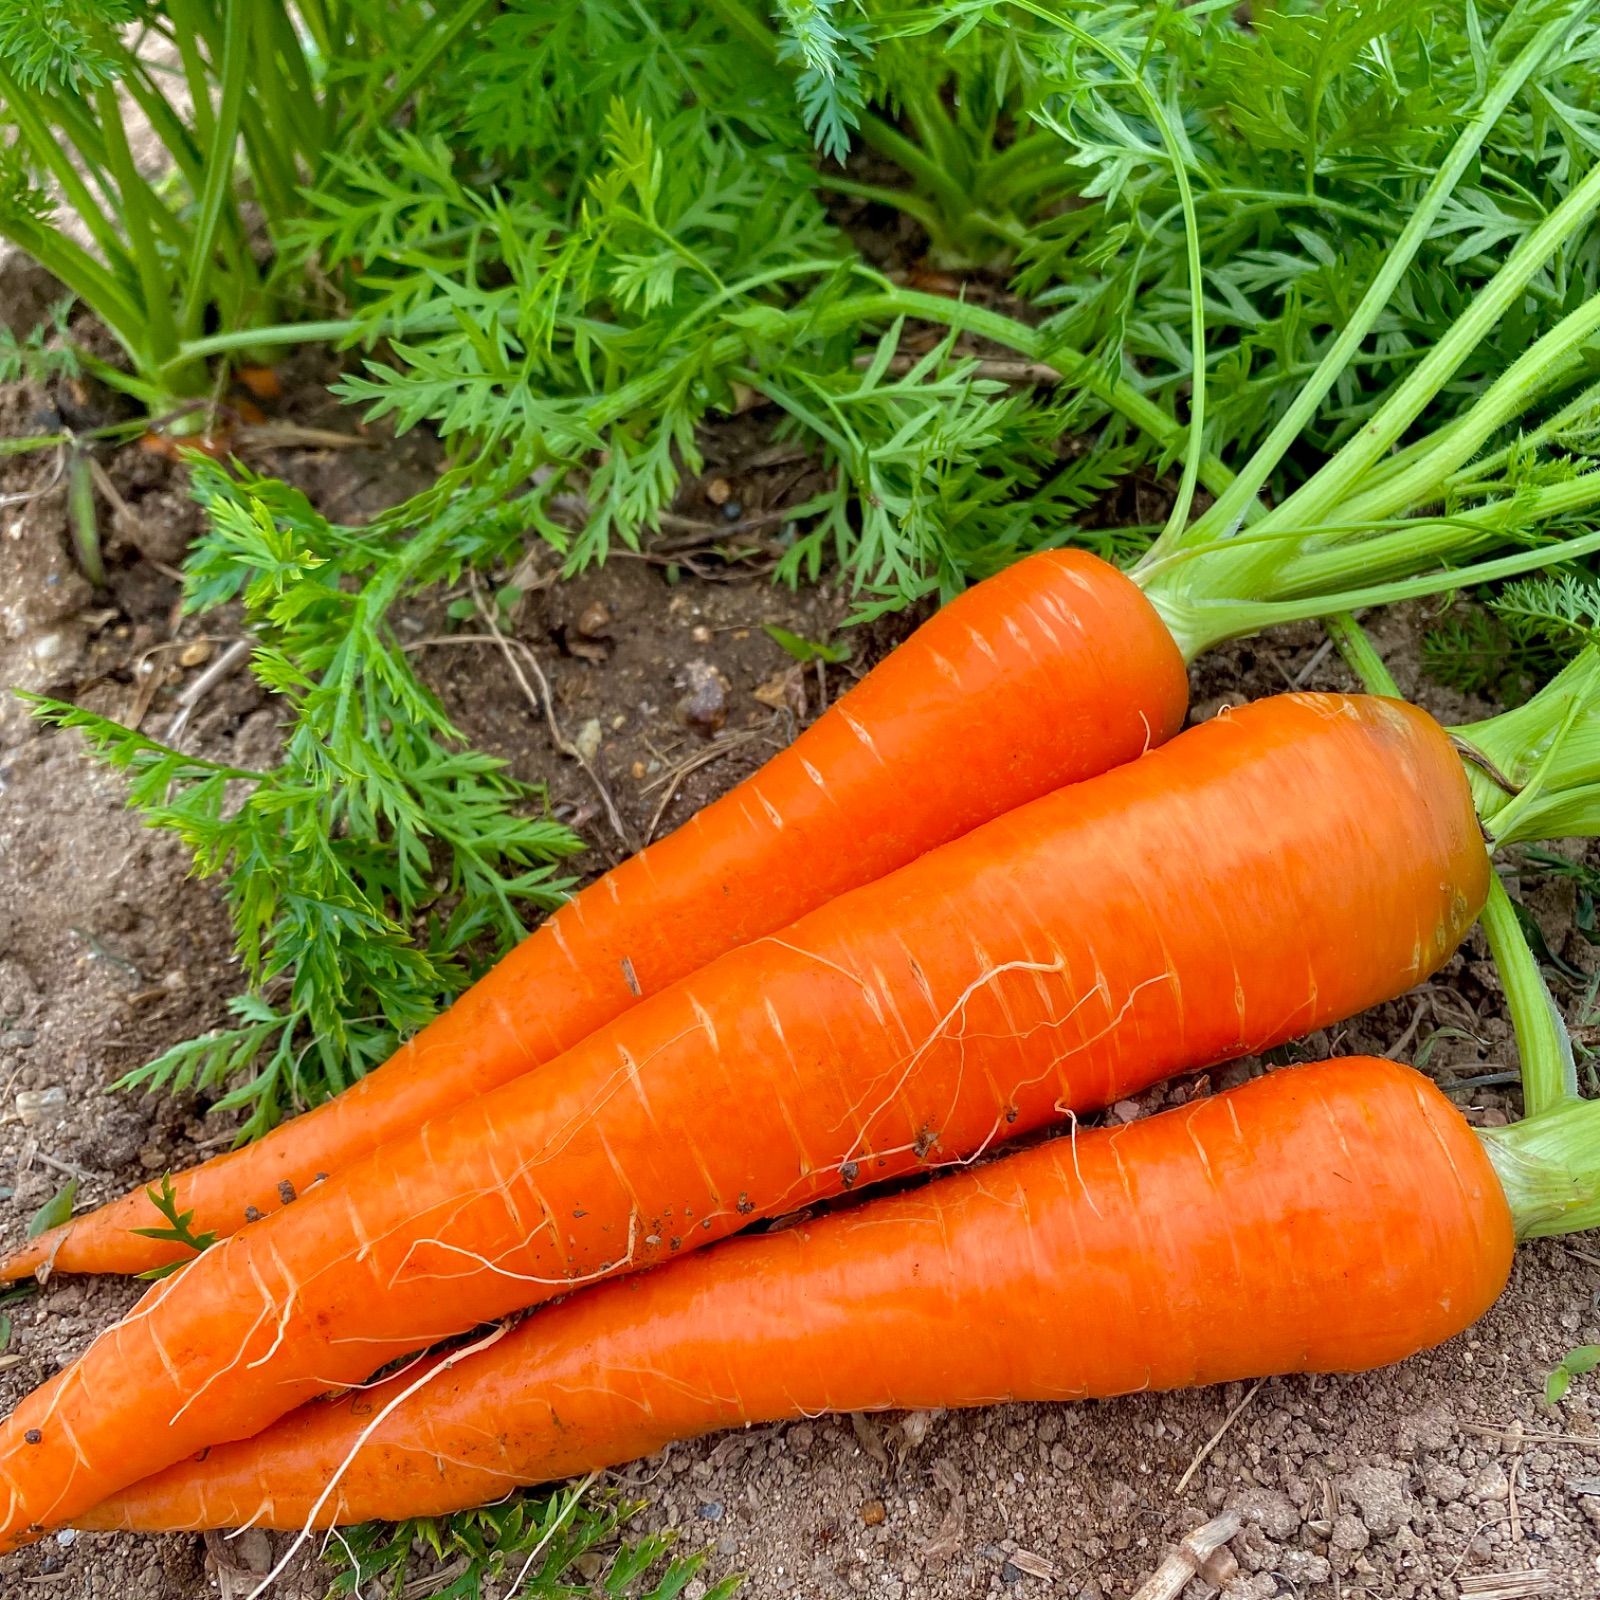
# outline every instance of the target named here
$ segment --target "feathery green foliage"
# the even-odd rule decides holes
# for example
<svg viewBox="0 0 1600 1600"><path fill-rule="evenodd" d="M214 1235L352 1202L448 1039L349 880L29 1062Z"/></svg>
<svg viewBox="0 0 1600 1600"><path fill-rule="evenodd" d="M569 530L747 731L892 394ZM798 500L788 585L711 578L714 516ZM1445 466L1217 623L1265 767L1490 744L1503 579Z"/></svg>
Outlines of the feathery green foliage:
<svg viewBox="0 0 1600 1600"><path fill-rule="evenodd" d="M584 1492L588 1484L546 1497L519 1493L500 1504L446 1518L417 1519L396 1525L366 1524L335 1536L326 1555L339 1568L331 1595L413 1596L418 1600L484 1600L492 1591L514 1600L574 1600L581 1595L605 1596L607 1600L678 1600L703 1564L703 1556L673 1557L671 1535L649 1535L633 1541L620 1537L640 1507L609 1495ZM731 1600L739 1581L728 1577L705 1589L705 1600ZM443 1575L431 1579L417 1568L429 1567Z"/></svg>
<svg viewBox="0 0 1600 1600"><path fill-rule="evenodd" d="M359 530L329 524L300 494L273 480L231 475L197 459L193 479L212 526L189 560L187 606L196 613L238 598L256 642L252 670L281 697L289 718L280 764L266 772L198 759L80 708L38 700L44 719L82 733L101 758L128 772L130 804L184 841L201 875L223 875L248 991L230 1002L234 1025L178 1045L124 1079L126 1086L219 1092L218 1109L247 1109L240 1140L260 1135L282 1115L347 1086L447 1003L467 979L478 942L498 953L525 933L523 914L559 904L568 885L555 864L581 847L575 835L540 814L540 797L508 777L501 762L467 748L441 705L418 680L388 621L392 605L423 587L452 579L498 544L469 502L416 536L386 518Z"/></svg>

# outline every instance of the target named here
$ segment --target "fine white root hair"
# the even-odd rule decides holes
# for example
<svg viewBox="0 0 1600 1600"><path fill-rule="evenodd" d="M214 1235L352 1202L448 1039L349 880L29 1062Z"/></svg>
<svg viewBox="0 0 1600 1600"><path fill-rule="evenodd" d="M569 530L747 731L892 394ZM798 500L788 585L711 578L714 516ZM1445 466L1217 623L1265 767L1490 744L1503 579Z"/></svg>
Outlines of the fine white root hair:
<svg viewBox="0 0 1600 1600"><path fill-rule="evenodd" d="M424 1238L413 1241L396 1272L396 1278L410 1261L413 1252L421 1247L431 1245L444 1251L470 1259L482 1270L515 1281L549 1287L575 1287L605 1278L632 1264L636 1254L639 1214L630 1212L627 1248L624 1255L611 1262L603 1263L592 1272L580 1275L554 1278L516 1272L485 1256L438 1238ZM424 1276L444 1277L444 1274L429 1274Z"/></svg>
<svg viewBox="0 0 1600 1600"><path fill-rule="evenodd" d="M507 1325L500 1324L482 1338L449 1354L381 1407L357 1437L351 1448L314 1503L302 1527L275 1565L246 1599L261 1600L312 1536L319 1516L363 1447L393 1413L438 1377L446 1373L462 1361L491 1347L504 1338L509 1330Z"/></svg>
<svg viewBox="0 0 1600 1600"><path fill-rule="evenodd" d="M1064 972L1064 963L1060 957L1050 963L1022 960L1006 962L985 970L967 986L937 1022L927 1038L909 1055L898 1077L888 1092L861 1121L861 1129L842 1160L847 1163L854 1160L861 1150L867 1129L897 1097L914 1072L921 1059L939 1043L955 1020L963 1015L972 996L1009 972L1056 973Z"/></svg>

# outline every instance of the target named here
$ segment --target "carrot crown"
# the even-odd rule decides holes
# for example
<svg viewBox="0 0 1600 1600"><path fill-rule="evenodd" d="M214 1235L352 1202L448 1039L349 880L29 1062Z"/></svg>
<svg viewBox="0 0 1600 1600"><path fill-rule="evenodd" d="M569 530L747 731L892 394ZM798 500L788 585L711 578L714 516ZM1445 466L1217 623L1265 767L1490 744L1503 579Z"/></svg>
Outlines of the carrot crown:
<svg viewBox="0 0 1600 1600"><path fill-rule="evenodd" d="M1422 356L1358 432L1282 503L1268 509L1257 496L1359 353L1489 132L1545 57L1560 46L1571 19L1556 17L1532 39L1506 73L1493 83L1364 296L1274 430L1236 472L1210 460L1201 475L1218 498L1187 527L1176 512L1133 573L1189 658L1211 644L1279 623L1431 594L1522 572L1600 549L1600 532L1593 531L1477 565L1451 566L1494 546L1547 539L1600 502L1600 474L1587 453L1564 448L1570 434L1600 419L1600 385L1586 384L1585 350L1600 331L1600 294L1569 311L1502 372L1464 413L1414 439L1406 434L1493 327L1531 292L1535 281L1600 207L1600 163L1517 246L1443 337Z"/></svg>
<svg viewBox="0 0 1600 1600"><path fill-rule="evenodd" d="M1590 644L1532 699L1512 711L1450 730L1463 756L1481 822L1495 846L1547 838L1600 835L1600 645Z"/></svg>

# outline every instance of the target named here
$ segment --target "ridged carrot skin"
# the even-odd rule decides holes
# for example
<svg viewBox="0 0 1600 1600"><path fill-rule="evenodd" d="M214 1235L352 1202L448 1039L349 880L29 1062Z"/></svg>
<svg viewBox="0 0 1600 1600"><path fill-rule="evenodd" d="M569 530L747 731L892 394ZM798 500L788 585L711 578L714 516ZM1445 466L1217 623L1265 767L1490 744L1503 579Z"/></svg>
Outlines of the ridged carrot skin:
<svg viewBox="0 0 1600 1600"><path fill-rule="evenodd" d="M195 1213L193 1228L225 1236L331 1173L342 1170L382 1144L556 1056L635 1004L742 945L1030 800L1128 761L1177 733L1185 716L1188 687L1184 661L1166 626L1138 588L1115 568L1082 551L1050 551L1026 558L946 606L761 770L666 838L625 862L574 898L386 1064L340 1096L248 1146L174 1177L179 1206ZM165 1225L142 1190L31 1241L0 1262L0 1282L25 1277L47 1261L60 1272L138 1272L184 1258L184 1247L138 1237L129 1229Z"/></svg>
<svg viewBox="0 0 1600 1600"><path fill-rule="evenodd" d="M1358 1371L1399 1360L1465 1329L1495 1301L1509 1275L1514 1239L1507 1199L1480 1142L1454 1108L1421 1075L1387 1060L1352 1058L1274 1073L1232 1092L1114 1130L1081 1131L904 1195L775 1234L732 1240L696 1256L583 1293L524 1322L499 1343L448 1367L437 1361L336 1401L312 1404L253 1439L220 1447L135 1486L81 1519L79 1526L153 1531L249 1525L286 1528L445 1513L499 1499L509 1490L620 1464L709 1431L831 1412L1101 1397L1282 1373Z"/></svg>
<svg viewBox="0 0 1600 1600"><path fill-rule="evenodd" d="M852 1185L963 1157L1181 1070L1264 1048L1398 994L1438 967L1468 928L1487 891L1488 863L1462 767L1442 730L1423 713L1396 701L1307 694L1258 702L1188 732L1146 758L1018 809L643 1002L546 1067L400 1139L194 1261L0 1425L0 1548L75 1517L113 1492L209 1444L248 1436L326 1388L362 1379L389 1359L589 1280L644 1266Z"/></svg>

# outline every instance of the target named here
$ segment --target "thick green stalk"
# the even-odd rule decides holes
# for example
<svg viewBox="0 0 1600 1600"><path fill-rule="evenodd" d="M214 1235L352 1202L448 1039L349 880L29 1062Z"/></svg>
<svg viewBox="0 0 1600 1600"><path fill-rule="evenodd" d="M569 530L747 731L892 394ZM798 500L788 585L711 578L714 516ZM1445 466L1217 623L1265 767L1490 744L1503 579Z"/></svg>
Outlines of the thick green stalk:
<svg viewBox="0 0 1600 1600"><path fill-rule="evenodd" d="M1429 185L1347 325L1336 336L1318 367L1231 485L1188 532L1190 538L1225 536L1242 522L1247 511L1280 462L1312 420L1316 412L1370 332L1433 227L1444 204L1470 166L1493 126L1544 60L1569 31L1578 12L1573 12L1545 24L1498 79ZM1176 535L1158 541L1149 554L1151 560L1163 558L1180 538ZM1336 484L1341 490L1352 485L1360 475L1346 470ZM1318 492L1325 497L1334 485L1326 482ZM1367 438L1365 428L1356 443Z"/></svg>
<svg viewBox="0 0 1600 1600"><path fill-rule="evenodd" d="M1370 530L1337 522L1315 531L1329 542L1320 545L1296 530L1283 530L1273 536L1280 544L1297 542L1311 548L1290 554L1269 583L1254 591L1262 598L1289 598L1335 590L1365 581L1368 585L1395 575L1417 571L1420 565L1473 551L1486 543L1524 542L1538 527L1600 506L1600 470L1585 472L1565 481L1515 490L1501 498L1472 505L1448 515L1427 515L1374 525Z"/></svg>
<svg viewBox="0 0 1600 1600"><path fill-rule="evenodd" d="M281 120L282 136L292 149L298 150L309 171L327 150L333 131L324 114L324 106L317 93L291 9L283 4L263 5L257 0L251 8L257 28L257 47L263 60L273 62L278 92L275 111ZM228 0L227 27L234 25L232 0Z"/></svg>
<svg viewBox="0 0 1600 1600"><path fill-rule="evenodd" d="M1528 281L1600 206L1600 163L1596 163L1564 200L1512 250L1511 256L1439 341L1412 368L1348 444L1276 509L1283 521L1314 520L1363 481L1477 345L1523 294ZM1537 388L1526 369L1520 370L1517 390L1510 399ZM1507 396L1498 396L1495 403L1505 405Z"/></svg>
<svg viewBox="0 0 1600 1600"><path fill-rule="evenodd" d="M1341 502L1341 513L1353 522L1390 516L1416 505L1469 461L1491 436L1534 404L1541 396L1584 368L1583 350L1600 326L1600 297L1598 293L1559 321L1507 367L1462 416L1433 436L1431 448L1416 452L1401 471L1387 473L1381 482Z"/></svg>
<svg viewBox="0 0 1600 1600"><path fill-rule="evenodd" d="M1396 682L1374 647L1367 633L1347 611L1323 618L1323 626L1342 658L1356 675L1368 693L1398 699L1403 697Z"/></svg>
<svg viewBox="0 0 1600 1600"><path fill-rule="evenodd" d="M1506 1127L1477 1129L1505 1191L1519 1239L1556 1237L1600 1226L1600 1101L1572 1100Z"/></svg>
<svg viewBox="0 0 1600 1600"><path fill-rule="evenodd" d="M191 101L197 139L202 147L208 147L211 141L213 114L210 101L210 79L196 42L201 33L194 0L167 0L166 9L173 24L170 35L178 51Z"/></svg>
<svg viewBox="0 0 1600 1600"><path fill-rule="evenodd" d="M1463 752L1482 824L1496 846L1600 831L1600 645L1585 648L1555 679L1525 704L1490 719L1450 729Z"/></svg>
<svg viewBox="0 0 1600 1600"><path fill-rule="evenodd" d="M210 147L206 156L205 181L194 220L188 273L177 317L179 338L191 339L200 331L212 278L217 235L232 196L234 160L242 102L245 95L248 35L244 14L245 0L225 0L225 33L219 79L219 92Z"/></svg>
<svg viewBox="0 0 1600 1600"><path fill-rule="evenodd" d="M1542 446L1581 426L1587 443L1592 444L1600 431L1600 381L1589 386L1536 426L1519 433L1513 442L1479 457L1448 479L1444 487L1448 493L1469 495L1488 491L1496 487L1494 476L1518 457Z"/></svg>
<svg viewBox="0 0 1600 1600"><path fill-rule="evenodd" d="M122 198L122 215L138 276L149 330L149 347L158 362L176 353L178 341L166 270L157 249L150 213L156 207L146 182L137 170L122 127L121 112L113 85L101 84L94 91L96 107L105 133L110 171Z"/></svg>
<svg viewBox="0 0 1600 1600"><path fill-rule="evenodd" d="M1284 600L1260 600L1199 597L1176 586L1172 591L1148 581L1143 585L1147 596L1162 616L1188 660L1222 640L1249 635L1291 622L1320 619L1332 614L1411 600L1519 575L1600 551L1600 530L1492 560L1365 587Z"/></svg>
<svg viewBox="0 0 1600 1600"><path fill-rule="evenodd" d="M1532 1117L1554 1110L1579 1096L1572 1043L1506 889L1497 875L1491 875L1490 887L1481 922L1504 989L1519 1052L1525 1116Z"/></svg>

